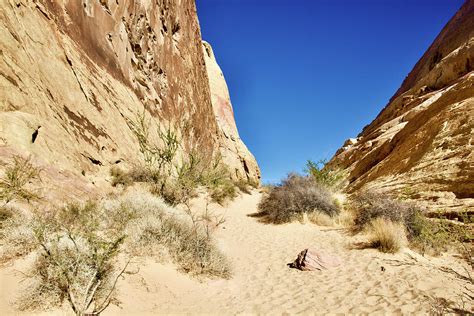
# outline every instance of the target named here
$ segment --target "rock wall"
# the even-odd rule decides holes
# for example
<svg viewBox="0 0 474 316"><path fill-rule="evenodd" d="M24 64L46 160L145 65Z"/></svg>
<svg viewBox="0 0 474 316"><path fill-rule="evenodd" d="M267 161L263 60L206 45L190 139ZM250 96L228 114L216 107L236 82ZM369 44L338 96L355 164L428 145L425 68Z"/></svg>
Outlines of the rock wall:
<svg viewBox="0 0 474 316"><path fill-rule="evenodd" d="M353 192L369 188L387 191L400 196L425 201L428 206L435 209L451 208L456 209L474 208L474 35L474 0L468 0L444 28L404 81L402 85L374 121L363 129L356 139L349 139L330 161L330 165L347 169L349 173L349 184L346 190Z"/></svg>
<svg viewBox="0 0 474 316"><path fill-rule="evenodd" d="M140 161L139 145L128 123L144 110L154 126L171 126L180 132L183 150L197 148L205 154L212 154L226 147L228 143L214 113L195 4L192 0L0 0L0 161L5 163L12 154L30 155L46 170L45 175L53 190L79 194L96 190L113 164L132 164ZM230 165L240 177L258 179L258 166L247 173L239 152L226 162L239 161L239 165ZM235 147L230 147L228 153L235 152Z"/></svg>
<svg viewBox="0 0 474 316"><path fill-rule="evenodd" d="M254 157L247 148L240 138L235 122L233 110L227 85L223 74L216 60L211 46L208 42L203 42L203 49L205 58L205 62L209 79L212 104L219 130L220 146L220 150L224 162L231 167L233 176L237 179L245 179L254 180L260 178L260 170Z"/></svg>

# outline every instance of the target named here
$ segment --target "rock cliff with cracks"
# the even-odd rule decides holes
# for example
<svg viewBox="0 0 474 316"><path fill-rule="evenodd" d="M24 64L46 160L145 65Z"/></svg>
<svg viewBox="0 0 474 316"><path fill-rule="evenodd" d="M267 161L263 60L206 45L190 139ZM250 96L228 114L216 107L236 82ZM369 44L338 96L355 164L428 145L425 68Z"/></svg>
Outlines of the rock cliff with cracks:
<svg viewBox="0 0 474 316"><path fill-rule="evenodd" d="M128 123L144 111L154 125L171 126L180 132L183 150L197 149L206 154L222 153L226 162L237 178L259 180L259 170L254 158L239 139L229 101L223 107L213 101L222 92L215 86L226 85L223 79L215 78L215 60L204 54L195 4L192 0L0 0L0 160L4 165L13 154L31 155L37 165L42 166L45 189L68 195L77 195L94 192L112 165L137 163L140 159L139 145Z"/></svg>
<svg viewBox="0 0 474 316"><path fill-rule="evenodd" d="M404 197L423 201L433 209L474 209L474 1L468 0L444 28L404 81L400 88L373 122L364 128L357 138L348 140L330 161L330 165L340 167L349 171L349 184L346 190L353 192L371 188L389 192Z"/></svg>

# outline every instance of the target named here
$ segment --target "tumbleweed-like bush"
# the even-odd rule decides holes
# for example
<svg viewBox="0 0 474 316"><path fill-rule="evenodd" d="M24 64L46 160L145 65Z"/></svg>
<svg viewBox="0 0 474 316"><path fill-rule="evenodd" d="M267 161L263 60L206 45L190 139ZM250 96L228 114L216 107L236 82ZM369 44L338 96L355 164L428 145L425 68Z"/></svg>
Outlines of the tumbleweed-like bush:
<svg viewBox="0 0 474 316"><path fill-rule="evenodd" d="M258 215L262 217L264 221L277 224L285 223L297 220L302 220L305 213L320 212L332 217L338 215L340 210L335 203L331 192L323 186L317 183L310 176L303 176L296 174L290 174L277 185L269 188L268 192L262 198L258 206L259 211Z"/></svg>

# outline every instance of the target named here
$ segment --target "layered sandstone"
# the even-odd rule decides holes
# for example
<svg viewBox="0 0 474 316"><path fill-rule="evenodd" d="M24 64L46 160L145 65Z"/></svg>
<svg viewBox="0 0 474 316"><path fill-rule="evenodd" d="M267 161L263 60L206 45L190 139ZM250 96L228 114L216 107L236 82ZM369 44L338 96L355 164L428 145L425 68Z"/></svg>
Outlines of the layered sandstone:
<svg viewBox="0 0 474 316"><path fill-rule="evenodd" d="M370 188L386 191L409 198L422 200L433 209L451 208L458 209L474 208L474 1L468 0L444 28L404 81L402 85L374 121L363 129L356 139L349 139L333 158L329 164L346 169L349 173L349 184L346 190L353 192Z"/></svg>
<svg viewBox="0 0 474 316"><path fill-rule="evenodd" d="M153 126L170 126L180 133L183 152L195 147L209 156L223 150L229 158L225 160L240 178L259 180L258 168L254 160L241 157L253 157L240 142L238 149L226 139L222 125L216 119L220 114L214 112L194 0L129 0L125 1L103 0L0 0L0 151L1 160L5 163L12 154L30 155L48 171L44 174L56 188L78 193L96 189L96 182L104 178L112 164L136 164L140 159L139 145L128 123L144 112Z"/></svg>

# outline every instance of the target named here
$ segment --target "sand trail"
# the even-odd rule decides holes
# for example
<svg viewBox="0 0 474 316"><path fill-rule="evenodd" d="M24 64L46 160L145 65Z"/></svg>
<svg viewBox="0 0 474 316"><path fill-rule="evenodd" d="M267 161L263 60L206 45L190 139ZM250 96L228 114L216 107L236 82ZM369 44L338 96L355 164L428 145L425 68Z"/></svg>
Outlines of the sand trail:
<svg viewBox="0 0 474 316"><path fill-rule="evenodd" d="M254 213L261 194L256 193L241 196L225 208L213 206L214 213L226 212L226 222L216 234L220 247L232 262L233 276L231 280L212 280L201 283L176 271L173 266L154 263L150 260L137 276L133 276L135 284L131 281L121 287L122 309L112 308L106 314L110 315L120 313L128 314L132 311L139 313L192 313L233 314L247 313L264 314L288 312L293 313L409 313L429 312L431 297L443 297L455 300L465 284L452 275L441 272L436 268L446 264L462 272L462 267L449 256L428 260L407 249L397 255L384 254L372 249L349 249L364 236L352 237L340 229L330 229L308 224L295 223L283 225L264 225L248 215ZM344 265L334 269L320 272L303 272L288 268L286 264L294 260L298 252L307 247L314 247L326 250L341 257ZM204 207L203 201L197 201L195 208ZM149 292L143 291L143 282L149 287ZM133 300L130 296L132 292L136 293ZM136 281L142 276L141 282Z"/></svg>
<svg viewBox="0 0 474 316"><path fill-rule="evenodd" d="M429 312L431 299L441 297L455 301L467 284L454 275L438 270L442 266L448 266L459 272L463 271L462 263L449 255L427 259L409 250L405 250L395 255L381 253L373 249L354 249L350 246L364 240L364 236L350 236L342 229L321 227L311 224L294 223L283 225L272 225L260 223L257 218L247 216L256 212L260 194L255 191L252 195L242 195L225 207L211 205L212 211L217 214L225 213L226 221L215 233L219 246L232 263L233 275L230 280L197 280L177 271L174 265L158 263L152 258L136 260L129 268L139 272L128 276L118 284L120 307L111 306L102 315L206 314L273 314L277 313L330 314L344 313L349 314L404 314ZM304 272L288 268L286 264L294 260L298 252L308 247L319 248L341 257L343 263L340 267L320 272ZM15 271L23 269L28 259L17 262L12 266L0 270L0 280L2 284L2 292L0 296L0 306L4 314L14 314L11 303L19 288L18 281L20 277ZM194 207L201 210L204 206L203 199L195 201ZM66 314L67 308L55 314ZM468 302L466 308L472 308L472 302Z"/></svg>

